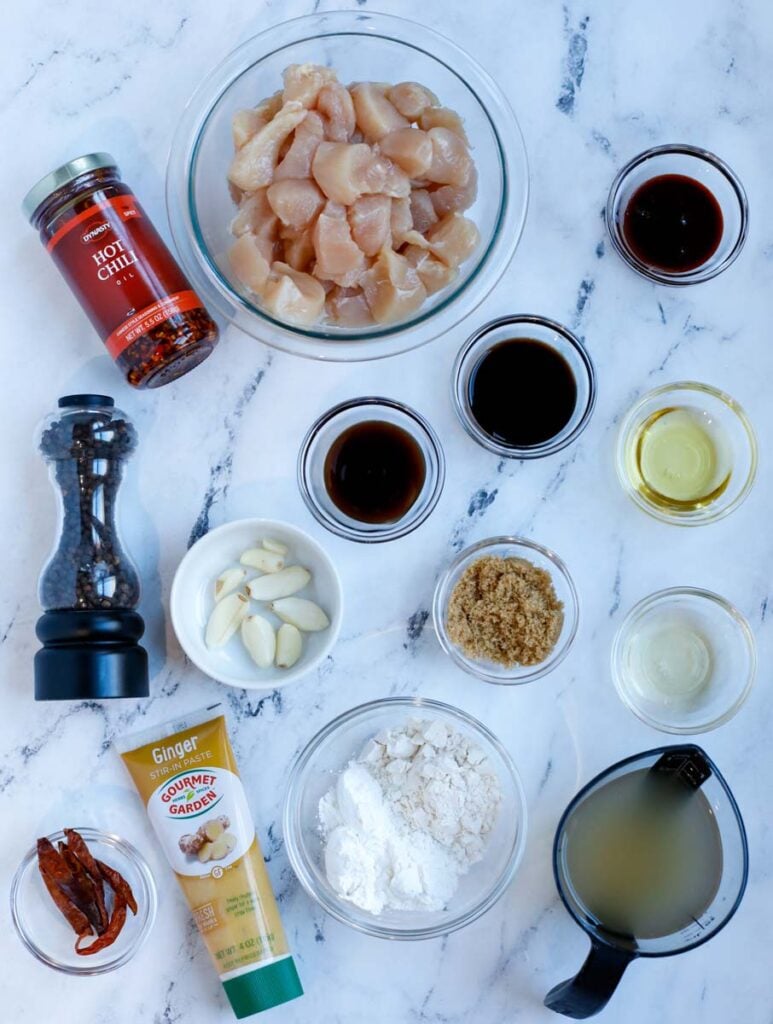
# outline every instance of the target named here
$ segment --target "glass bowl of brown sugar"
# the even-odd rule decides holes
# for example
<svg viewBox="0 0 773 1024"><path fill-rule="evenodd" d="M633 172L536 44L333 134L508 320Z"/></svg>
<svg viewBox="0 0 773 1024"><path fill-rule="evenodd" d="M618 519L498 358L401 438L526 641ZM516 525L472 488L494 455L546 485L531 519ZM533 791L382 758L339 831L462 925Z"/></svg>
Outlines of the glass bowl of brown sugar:
<svg viewBox="0 0 773 1024"><path fill-rule="evenodd" d="M579 621L579 606L576 588L565 564L554 552L532 541L517 537L501 536L480 541L462 551L438 580L433 601L433 619L435 631L442 648L458 666L468 673L488 682L506 685L525 683L543 676L558 666L566 656L576 635Z"/></svg>

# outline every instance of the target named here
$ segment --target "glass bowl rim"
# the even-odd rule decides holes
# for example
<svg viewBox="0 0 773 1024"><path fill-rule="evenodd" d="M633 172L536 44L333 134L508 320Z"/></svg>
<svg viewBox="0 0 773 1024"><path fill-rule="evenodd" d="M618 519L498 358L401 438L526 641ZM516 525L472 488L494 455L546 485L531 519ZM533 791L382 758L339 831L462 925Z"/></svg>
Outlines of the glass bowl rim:
<svg viewBox="0 0 773 1024"><path fill-rule="evenodd" d="M452 371L451 382L452 400L457 417L468 435L484 448L501 457L521 460L538 459L558 453L576 441L586 428L595 407L597 396L597 381L595 367L589 352L582 341L562 323L537 314L513 314L494 318L483 325L467 338L458 351ZM482 429L467 408L463 398L469 380L471 360L478 352L491 347L483 344L487 335L501 327L510 324L538 325L560 335L577 354L583 367L588 387L588 396L585 408L574 429L562 438L560 432L553 438L539 445L524 447L509 446L498 442Z"/></svg>
<svg viewBox="0 0 773 1024"><path fill-rule="evenodd" d="M619 700L643 723L662 732L673 735L689 736L710 732L724 724L735 716L748 698L756 680L758 659L756 639L746 616L726 598L708 589L691 586L676 586L659 590L644 597L631 607L615 633L610 654L611 675ZM625 675L622 665L623 644L632 626L646 613L679 597L690 597L709 602L722 609L733 622L738 633L743 639L749 660L749 668L744 686L738 695L725 711L704 723L687 726L666 723L649 714L636 704L624 681Z"/></svg>
<svg viewBox="0 0 773 1024"><path fill-rule="evenodd" d="M660 522L683 527L697 527L720 521L732 513L746 500L755 482L758 465L758 445L753 425L743 406L728 393L712 385L697 381L681 380L657 386L639 397L624 416L618 429L615 459L617 475L623 490L636 506ZM659 509L645 500L638 490L632 486L625 467L625 451L626 441L643 407L654 398L680 390L691 391L708 395L722 403L738 420L743 430L748 446L750 466L749 471L738 494L725 506L712 509L711 504L698 513L679 513Z"/></svg>
<svg viewBox="0 0 773 1024"><path fill-rule="evenodd" d="M482 64L446 36L410 19L374 11L341 10L315 12L283 21L258 32L232 50L204 77L185 105L171 144L166 177L166 201L169 224L185 269L206 299L226 321L274 348L307 357L331 362L368 361L395 355L423 345L456 326L476 309L498 282L512 258L522 236L529 200L529 168L522 132L508 99ZM324 323L318 331L280 321L246 300L227 282L212 260L196 226L195 208L192 204L193 170L203 132L215 107L239 76L276 50L317 38L354 33L376 39L383 38L412 49L447 68L474 98L493 134L502 181L498 212L484 254L467 278L434 307L410 320L384 326L359 341L356 330L328 332ZM245 58L260 40L265 44L257 60ZM512 187L513 176L523 182L522 194L515 195ZM481 84L489 95L486 103L477 93ZM253 319L249 326L239 319L241 313ZM411 340L416 331L424 333L418 342ZM417 37L428 41L426 46L416 45ZM363 355L359 347L354 351L351 346L369 346ZM470 80L473 73L478 78L474 87ZM468 75L461 74L457 67L463 66ZM459 302L466 295L469 304Z"/></svg>
<svg viewBox="0 0 773 1024"><path fill-rule="evenodd" d="M320 524L337 536L360 543L372 544L389 542L408 535L424 523L436 508L445 484L446 467L444 451L438 436L428 421L413 408L397 400L379 396L364 396L339 402L319 416L308 429L299 448L296 472L298 486L306 507ZM411 512L416 504L412 505L403 517L382 531L369 533L342 523L327 514L316 501L309 483L311 447L321 431L340 414L359 407L388 408L400 414L410 421L425 442L431 456L430 462L435 472L435 482L426 504L419 514L412 517Z"/></svg>
<svg viewBox="0 0 773 1024"><path fill-rule="evenodd" d="M432 615L435 632L442 649L464 671L488 683L505 686L519 685L531 682L548 674L560 665L569 653L578 632L580 615L579 593L564 561L552 550L534 541L512 535L503 535L484 539L466 547L455 557L439 577L434 591L432 603ZM445 603L444 594L452 577L463 563L476 554L484 554L487 550L501 545L526 548L537 552L548 560L566 584L570 599L571 615L567 636L561 646L557 643L546 659L534 666L532 670L514 677L496 675L462 657L457 647L447 635L444 618ZM568 610L565 605L564 612L566 616Z"/></svg>
<svg viewBox="0 0 773 1024"><path fill-rule="evenodd" d="M711 151L687 143L672 143L652 147L639 153L627 162L616 175L610 188L604 213L607 231L615 249L624 261L634 270L643 276L658 283L679 287L700 283L713 279L734 263L744 246L749 231L749 206L746 192L740 179L728 164ZM728 254L720 261L712 266L712 256L704 263L690 271L682 273L671 273L651 266L638 258L627 246L619 226L617 214L619 199L625 182L630 174L650 159L671 154L688 156L709 164L725 178L733 190L738 203L740 214L740 223L737 236Z"/></svg>
<svg viewBox="0 0 773 1024"><path fill-rule="evenodd" d="M528 806L522 780L512 757L502 743L487 726L472 715L450 704L416 695L381 698L361 704L338 715L314 734L299 753L290 769L282 817L284 838L291 867L306 893L336 920L366 934L382 939L416 941L447 935L464 927L481 917L499 900L509 886L523 858L528 826ZM495 885L491 887L486 896L467 912L440 924L421 928L401 929L378 925L376 916L371 923L353 919L345 909L345 901L334 902L318 891L306 867L302 844L294 828L300 812L300 777L321 745L344 726L380 710L398 708L432 711L462 722L476 738L481 738L494 749L504 764L513 787L517 808L518 824L507 863Z"/></svg>
<svg viewBox="0 0 773 1024"><path fill-rule="evenodd" d="M131 842L115 833L91 826L82 826L75 829L85 840L99 841L119 850L130 861L142 880L144 894L147 898L144 916L133 942L114 959L93 966L86 957L83 966L65 964L56 960L39 947L22 923L19 905L21 884L37 855L36 847L31 847L23 857L14 874L10 890L10 904L11 916L16 933L23 945L38 961L59 972L74 976L95 976L108 973L121 967L131 960L144 944L155 922L158 902L158 896L156 882L146 859ZM52 843L65 838L63 829L46 835Z"/></svg>

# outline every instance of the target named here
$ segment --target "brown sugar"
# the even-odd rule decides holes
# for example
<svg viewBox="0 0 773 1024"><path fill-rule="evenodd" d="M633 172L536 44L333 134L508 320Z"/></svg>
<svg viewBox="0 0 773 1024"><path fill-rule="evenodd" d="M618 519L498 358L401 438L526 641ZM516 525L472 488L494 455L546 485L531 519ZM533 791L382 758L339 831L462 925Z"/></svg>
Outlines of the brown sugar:
<svg viewBox="0 0 773 1024"><path fill-rule="evenodd" d="M557 643L563 624L563 604L557 597L550 574L522 558L485 556L468 566L454 586L449 602L446 627L449 638L467 657L495 662L507 667L535 665L545 660Z"/></svg>

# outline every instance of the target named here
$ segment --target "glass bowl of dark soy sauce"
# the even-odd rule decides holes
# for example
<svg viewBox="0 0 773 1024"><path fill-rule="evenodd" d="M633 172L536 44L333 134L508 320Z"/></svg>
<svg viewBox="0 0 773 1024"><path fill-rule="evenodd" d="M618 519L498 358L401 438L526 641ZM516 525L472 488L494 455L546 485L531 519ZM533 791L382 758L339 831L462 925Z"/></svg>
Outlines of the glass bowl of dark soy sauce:
<svg viewBox="0 0 773 1024"><path fill-rule="evenodd" d="M563 325L540 316L518 315L497 319L484 325L467 340L457 356L452 379L452 396L456 412L466 432L483 447L503 458L534 459L557 453L576 440L587 424L595 405L596 381L593 364L582 342Z"/></svg>
<svg viewBox="0 0 773 1024"><path fill-rule="evenodd" d="M607 228L616 250L632 268L649 279L665 284L680 285L699 283L713 278L732 264L742 249L748 230L748 203L742 184L730 167L714 154L694 146L676 144L656 147L638 155L619 172L611 188L606 209Z"/></svg>
<svg viewBox="0 0 773 1024"><path fill-rule="evenodd" d="M339 404L326 412L312 425L302 444L298 461L298 484L305 503L317 520L331 532L351 540L368 543L390 541L410 533L425 521L439 500L445 477L445 460L440 442L429 423L419 414L407 406L386 398L364 397Z"/></svg>

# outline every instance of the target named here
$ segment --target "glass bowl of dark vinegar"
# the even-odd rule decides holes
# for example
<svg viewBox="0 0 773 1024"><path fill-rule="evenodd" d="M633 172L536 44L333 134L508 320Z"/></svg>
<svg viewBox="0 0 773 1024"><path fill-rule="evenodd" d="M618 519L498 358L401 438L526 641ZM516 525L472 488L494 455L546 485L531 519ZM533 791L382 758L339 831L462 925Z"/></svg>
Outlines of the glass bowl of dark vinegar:
<svg viewBox="0 0 773 1024"><path fill-rule="evenodd" d="M385 398L365 397L345 402L330 409L313 424L302 443L298 463L298 483L303 498L314 517L331 532L351 540L372 543L394 540L411 532L425 521L439 500L445 477L445 461L440 441L427 421L408 406Z"/></svg>
<svg viewBox="0 0 773 1024"><path fill-rule="evenodd" d="M714 154L694 146L676 144L656 147L638 155L619 172L611 188L606 209L606 224L613 243L618 252L633 269L652 280L669 285L687 285L709 280L730 266L738 256L745 241L748 225L748 203L742 184L732 169Z"/></svg>

